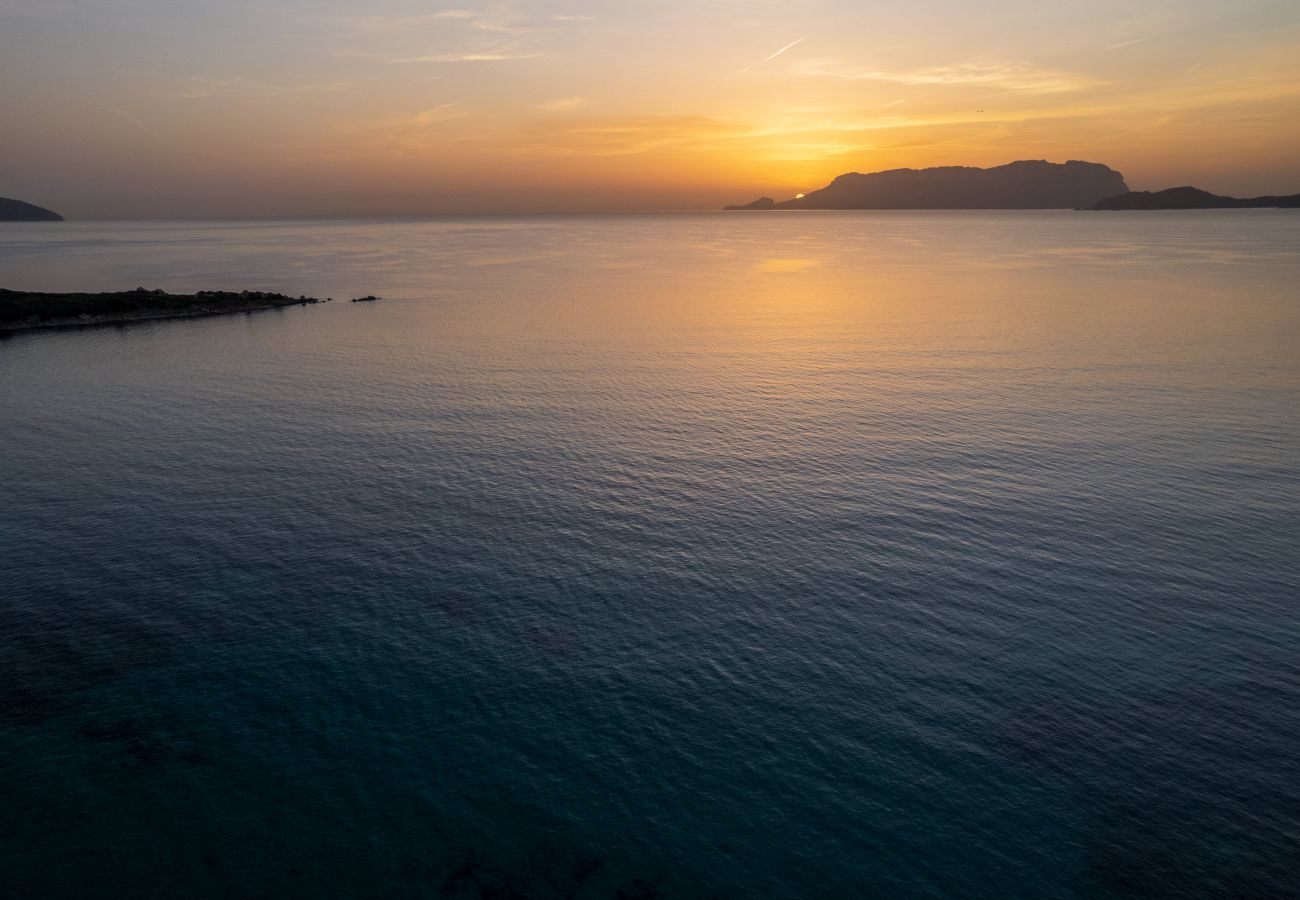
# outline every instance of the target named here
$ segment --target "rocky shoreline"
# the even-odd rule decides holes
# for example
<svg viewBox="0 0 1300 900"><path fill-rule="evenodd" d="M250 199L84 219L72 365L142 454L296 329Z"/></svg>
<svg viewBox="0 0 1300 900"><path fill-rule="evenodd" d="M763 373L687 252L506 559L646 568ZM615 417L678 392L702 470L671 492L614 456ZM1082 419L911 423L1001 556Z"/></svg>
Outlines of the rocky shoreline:
<svg viewBox="0 0 1300 900"><path fill-rule="evenodd" d="M96 293L45 293L0 289L0 334L37 329L73 328L179 318L194 318L317 304L325 301L301 295L297 297L272 292L252 291L200 291L194 294L172 294L159 290L139 288L132 291Z"/></svg>

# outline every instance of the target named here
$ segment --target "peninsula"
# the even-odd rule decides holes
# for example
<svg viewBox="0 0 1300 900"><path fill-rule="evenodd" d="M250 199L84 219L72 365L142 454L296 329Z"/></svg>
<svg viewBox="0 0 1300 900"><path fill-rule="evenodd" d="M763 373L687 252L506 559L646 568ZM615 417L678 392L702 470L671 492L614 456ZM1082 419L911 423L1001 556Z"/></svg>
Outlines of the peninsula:
<svg viewBox="0 0 1300 900"><path fill-rule="evenodd" d="M64 221L64 217L50 210L26 202L8 198L0 197L0 222Z"/></svg>
<svg viewBox="0 0 1300 900"><path fill-rule="evenodd" d="M727 210L872 209L1077 209L1129 191L1122 174L1103 164L1079 161L1056 163L1040 161L1019 161L987 169L968 167L943 167L923 169L897 169L867 174L851 173L840 175L824 188L779 203L767 197L742 206L727 206Z"/></svg>
<svg viewBox="0 0 1300 900"><path fill-rule="evenodd" d="M1157 192L1135 191L1104 199L1088 207L1089 211L1134 211L1218 209L1300 208L1300 194L1285 196L1267 196L1244 199L1218 195L1186 185Z"/></svg>
<svg viewBox="0 0 1300 900"><path fill-rule="evenodd" d="M99 293L41 293L0 289L0 333L32 329L118 324L147 320L198 317L281 308L289 306L315 304L321 300L302 296L295 298L283 294L257 291L226 292L222 291L200 291L194 294L170 294L163 291L138 288L132 291Z"/></svg>

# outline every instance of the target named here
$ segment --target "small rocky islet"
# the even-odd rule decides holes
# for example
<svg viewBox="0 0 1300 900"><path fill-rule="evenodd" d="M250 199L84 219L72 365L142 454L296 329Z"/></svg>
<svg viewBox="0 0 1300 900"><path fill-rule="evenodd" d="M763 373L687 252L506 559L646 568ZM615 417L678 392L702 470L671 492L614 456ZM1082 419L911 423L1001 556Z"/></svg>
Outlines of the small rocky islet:
<svg viewBox="0 0 1300 900"><path fill-rule="evenodd" d="M295 297L281 293L261 291L201 291L191 294L176 294L140 287L129 291L92 293L51 293L0 289L0 333L33 329L118 324L149 320L200 317L317 304L325 301L303 295Z"/></svg>
<svg viewBox="0 0 1300 900"><path fill-rule="evenodd" d="M1300 194L1285 196L1265 196L1250 198L1240 198L1218 195L1190 186L1185 186L1156 192L1136 191L1104 199L1086 208L1090 211L1144 211L1222 209L1287 209L1300 208Z"/></svg>
<svg viewBox="0 0 1300 900"><path fill-rule="evenodd" d="M0 197L0 222L63 222L65 217L52 210L23 201L11 198Z"/></svg>

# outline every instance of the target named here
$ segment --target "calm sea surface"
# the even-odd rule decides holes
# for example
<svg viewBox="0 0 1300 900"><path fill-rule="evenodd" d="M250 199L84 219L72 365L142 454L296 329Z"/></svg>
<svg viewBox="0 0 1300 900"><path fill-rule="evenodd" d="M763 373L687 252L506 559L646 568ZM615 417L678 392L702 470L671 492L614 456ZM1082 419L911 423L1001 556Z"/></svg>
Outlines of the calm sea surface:
<svg viewBox="0 0 1300 900"><path fill-rule="evenodd" d="M16 897L884 898L1280 898L1300 896L1300 213L836 213L312 223L110 223L0 226L0 287L38 289L268 289L335 297L334 304L233 317L15 336L0 343L0 894Z"/></svg>

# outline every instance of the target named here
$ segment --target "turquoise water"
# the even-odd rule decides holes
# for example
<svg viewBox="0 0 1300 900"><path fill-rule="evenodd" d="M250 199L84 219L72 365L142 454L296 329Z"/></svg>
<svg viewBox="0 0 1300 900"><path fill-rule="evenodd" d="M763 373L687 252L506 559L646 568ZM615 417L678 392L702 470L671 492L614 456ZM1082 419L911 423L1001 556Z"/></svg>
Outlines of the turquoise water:
<svg viewBox="0 0 1300 900"><path fill-rule="evenodd" d="M38 289L263 289L336 297L331 305L233 317L17 336L0 342L0 883L6 896L601 898L1281 898L1300 896L1300 214L1255 212L1094 215L1067 213L837 213L319 223L98 223L0 226L0 287ZM337 302L375 292L379 304Z"/></svg>

